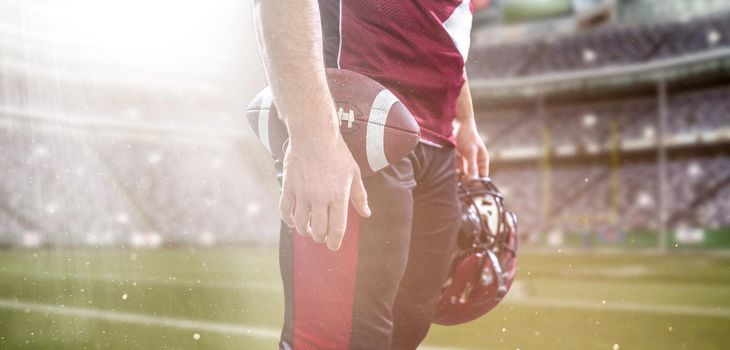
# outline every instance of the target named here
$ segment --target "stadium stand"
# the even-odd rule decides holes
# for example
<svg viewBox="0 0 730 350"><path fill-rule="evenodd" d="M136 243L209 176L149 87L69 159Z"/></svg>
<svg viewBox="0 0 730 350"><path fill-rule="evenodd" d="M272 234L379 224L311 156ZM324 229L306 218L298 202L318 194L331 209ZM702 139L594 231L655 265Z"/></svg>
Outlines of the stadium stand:
<svg viewBox="0 0 730 350"><path fill-rule="evenodd" d="M713 49L730 47L730 11L690 21L678 20L658 23L601 27L594 30L556 38L535 39L494 45L476 43L470 56L469 73L473 78L484 79L504 79L532 75L580 70L595 69L614 65L635 64L694 54Z"/></svg>
<svg viewBox="0 0 730 350"><path fill-rule="evenodd" d="M259 145L249 134L241 133L240 96L215 90L232 79L221 74L228 68L210 73L201 68L191 77L156 66L153 72L137 72L122 59L87 66L66 46L61 56L41 50L37 42L0 25L5 40L0 45L0 148L5 156L0 158L0 245L91 245L162 244L175 245L275 241L276 209L277 194L270 160L262 158ZM660 128L660 102L654 91L557 100L547 98L541 107L530 97L494 105L486 103L477 110L477 121L492 156L492 174L531 241L541 241L546 232L653 232L678 226L730 229L730 156L727 151L730 138L715 137L718 132L730 132L730 87L725 80L710 84L670 85L666 102L666 135ZM730 49L730 12L689 12L700 17L668 16L666 20L633 21L622 6L622 21L574 34L501 43L475 42L467 66L471 80L505 81L579 71L595 72L607 67L639 66L671 59ZM667 150L665 193L660 188L659 136L678 142ZM657 1L671 7L680 1ZM62 74L45 69L57 66ZM260 230L263 222L274 229ZM79 75L101 80L76 79ZM666 206L666 221L660 218Z"/></svg>

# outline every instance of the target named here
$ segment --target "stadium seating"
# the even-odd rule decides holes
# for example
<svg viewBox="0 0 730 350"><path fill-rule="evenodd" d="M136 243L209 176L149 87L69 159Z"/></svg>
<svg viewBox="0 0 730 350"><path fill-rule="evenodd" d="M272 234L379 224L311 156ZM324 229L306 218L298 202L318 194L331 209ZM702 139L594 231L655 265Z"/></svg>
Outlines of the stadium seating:
<svg viewBox="0 0 730 350"><path fill-rule="evenodd" d="M574 232L593 230L600 226L612 215L618 215L624 230L655 230L659 228L658 211L659 195L657 161L650 159L623 160L615 172L619 179L614 203L612 197L610 162L604 159L603 163L572 165L553 165L550 170L550 220L546 220L542 201L543 189L541 184L545 169L534 163L530 166L501 164L492 167L498 185L514 190L509 201L521 214L521 221L529 227L545 232L558 223L562 229ZM612 129L615 125L619 140L656 139L658 121L657 108L655 99L642 97L634 99L609 100L593 103L546 106L544 124L538 119L534 108L507 110L491 110L479 112L478 119L491 153L522 147L532 147L542 150L547 141L551 147L597 145L610 148ZM668 161L669 225L698 225L711 228L730 227L730 218L724 215L729 206L730 157L722 155L685 158ZM671 94L668 101L667 131L670 136L688 133L709 132L730 126L730 87L720 86ZM543 126L550 136L547 140L542 137Z"/></svg>
<svg viewBox="0 0 730 350"><path fill-rule="evenodd" d="M236 143L220 146L209 146L192 143L158 142L151 140L89 138L30 130L0 129L0 147L12 156L0 158L0 185L0 221L5 238L19 245L23 234L32 233L43 235L44 244L57 245L109 244L122 245L131 244L131 237L139 233L160 235L164 241L176 244L197 244L204 233L213 233L218 240L239 242L260 240L257 224L263 220L276 221L275 214L261 212L264 206L275 206L272 193L262 188L260 180Z"/></svg>
<svg viewBox="0 0 730 350"><path fill-rule="evenodd" d="M669 22L623 26L611 26L566 37L537 39L524 42L513 42L495 45L474 45L470 57L471 62L467 66L472 79L504 79L558 72L593 69L607 66L642 63L687 55L723 47L730 47L730 13L723 13L691 21L678 20Z"/></svg>

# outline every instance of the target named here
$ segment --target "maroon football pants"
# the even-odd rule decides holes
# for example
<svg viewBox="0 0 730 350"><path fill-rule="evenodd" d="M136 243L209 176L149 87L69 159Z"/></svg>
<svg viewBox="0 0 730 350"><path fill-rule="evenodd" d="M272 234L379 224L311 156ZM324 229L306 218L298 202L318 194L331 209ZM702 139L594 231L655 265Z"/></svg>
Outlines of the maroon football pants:
<svg viewBox="0 0 730 350"><path fill-rule="evenodd" d="M427 334L440 288L448 272L451 254L455 246L460 212L457 196L454 151L453 147L438 148L420 143L408 156L364 180L372 213L370 218L362 218L350 207L346 232L341 249L334 252L282 224L280 243L280 266L285 296L285 321L281 336L280 349L308 350L313 349L415 349Z"/></svg>

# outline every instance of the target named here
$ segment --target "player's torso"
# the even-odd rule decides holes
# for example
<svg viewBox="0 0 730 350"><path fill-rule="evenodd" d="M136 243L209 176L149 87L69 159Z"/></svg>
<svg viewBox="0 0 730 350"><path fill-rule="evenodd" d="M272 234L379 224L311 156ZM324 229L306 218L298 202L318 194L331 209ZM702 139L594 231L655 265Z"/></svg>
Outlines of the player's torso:
<svg viewBox="0 0 730 350"><path fill-rule="evenodd" d="M430 141L444 141L451 132L451 123L455 109L455 100L463 81L462 75L465 58L469 43L469 32L471 25L470 0L320 0L324 44L325 62L327 66L357 71L378 81L393 91L406 105L416 117L424 130L424 137Z"/></svg>

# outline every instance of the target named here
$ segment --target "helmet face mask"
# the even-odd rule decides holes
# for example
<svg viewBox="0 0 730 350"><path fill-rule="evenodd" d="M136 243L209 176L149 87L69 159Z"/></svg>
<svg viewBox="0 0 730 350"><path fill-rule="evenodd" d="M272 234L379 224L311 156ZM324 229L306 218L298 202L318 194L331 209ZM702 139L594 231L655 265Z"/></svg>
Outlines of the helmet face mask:
<svg viewBox="0 0 730 350"><path fill-rule="evenodd" d="M459 192L462 205L462 222L458 238L458 249L453 256L450 275L443 287L437 305L434 323L445 325L451 325L463 323L473 320L485 314L499 303L509 290L516 272L516 215L505 210L502 195L489 178L463 179L459 184Z"/></svg>
<svg viewBox="0 0 730 350"><path fill-rule="evenodd" d="M491 194L487 194L474 201L479 213L482 223L488 229L487 233L491 236L495 236L499 231L501 209L498 205L498 199Z"/></svg>

